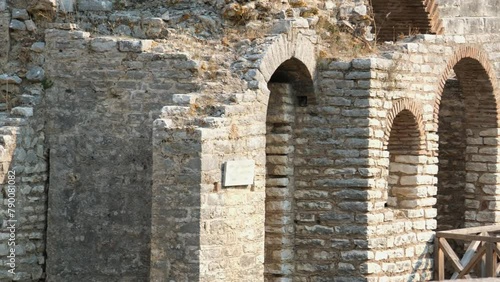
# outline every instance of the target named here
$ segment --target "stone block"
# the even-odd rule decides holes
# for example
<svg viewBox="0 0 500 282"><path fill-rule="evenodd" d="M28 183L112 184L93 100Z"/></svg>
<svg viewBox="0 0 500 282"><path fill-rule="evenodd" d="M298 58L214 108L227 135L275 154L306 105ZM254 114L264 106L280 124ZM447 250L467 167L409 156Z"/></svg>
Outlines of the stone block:
<svg viewBox="0 0 500 282"><path fill-rule="evenodd" d="M78 10L81 11L112 11L113 7L113 2L109 0L78 0Z"/></svg>
<svg viewBox="0 0 500 282"><path fill-rule="evenodd" d="M402 176L400 180L401 185L408 185L433 184L434 182L434 178L433 176L425 175L416 175L412 176Z"/></svg>
<svg viewBox="0 0 500 282"><path fill-rule="evenodd" d="M13 30L24 31L26 30L26 26L24 22L14 19L10 21L9 28Z"/></svg>
<svg viewBox="0 0 500 282"><path fill-rule="evenodd" d="M25 9L19 9L13 8L11 14L12 12L12 18L15 19L22 20L26 20L30 19L30 17L27 10Z"/></svg>
<svg viewBox="0 0 500 282"><path fill-rule="evenodd" d="M22 79L15 75L11 76L7 75L8 74L4 74L0 75L0 84L20 84L22 81Z"/></svg>
<svg viewBox="0 0 500 282"><path fill-rule="evenodd" d="M478 181L481 183L486 184L495 184L500 183L500 173L485 173L480 176Z"/></svg>
<svg viewBox="0 0 500 282"><path fill-rule="evenodd" d="M62 12L74 12L76 3L76 0L58 0L57 3L57 9Z"/></svg>
<svg viewBox="0 0 500 282"><path fill-rule="evenodd" d="M31 50L36 53L40 53L43 52L43 51L45 47L45 42L36 42L32 44L30 50Z"/></svg>
<svg viewBox="0 0 500 282"><path fill-rule="evenodd" d="M291 30L292 26L292 24L290 20L282 20L273 25L270 31L271 34L276 34L287 33Z"/></svg>
<svg viewBox="0 0 500 282"><path fill-rule="evenodd" d="M45 72L43 68L37 66L32 68L27 72L26 76L27 80L35 82L39 82L45 79Z"/></svg>
<svg viewBox="0 0 500 282"><path fill-rule="evenodd" d="M352 62L352 64L353 68L358 69L365 70L369 70L371 67L372 63L371 59L363 59L359 58L361 59L354 59Z"/></svg>
<svg viewBox="0 0 500 282"><path fill-rule="evenodd" d="M115 40L107 38L96 38L92 40L91 39L90 45L92 50L96 52L103 52L115 50L117 49L117 43Z"/></svg>
<svg viewBox="0 0 500 282"><path fill-rule="evenodd" d="M16 107L11 110L11 114L15 116L29 117L33 116L33 108L31 107Z"/></svg>
<svg viewBox="0 0 500 282"><path fill-rule="evenodd" d="M360 260L367 260L372 259L374 258L374 254L372 251L360 250L350 250L352 251L347 251L341 252L341 257L342 259L347 261Z"/></svg>

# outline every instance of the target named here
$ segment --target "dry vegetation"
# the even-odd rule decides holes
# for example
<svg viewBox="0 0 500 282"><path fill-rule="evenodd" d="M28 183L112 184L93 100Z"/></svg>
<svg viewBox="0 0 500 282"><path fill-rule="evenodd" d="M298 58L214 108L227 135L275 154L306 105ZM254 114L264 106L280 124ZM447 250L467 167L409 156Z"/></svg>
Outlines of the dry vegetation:
<svg viewBox="0 0 500 282"><path fill-rule="evenodd" d="M342 29L339 25L333 24L325 17L320 17L316 29L321 39L321 48L319 52L319 57L322 59L349 59L366 56L376 51L376 47L375 42L369 42L365 39L356 35L351 31L346 29Z"/></svg>

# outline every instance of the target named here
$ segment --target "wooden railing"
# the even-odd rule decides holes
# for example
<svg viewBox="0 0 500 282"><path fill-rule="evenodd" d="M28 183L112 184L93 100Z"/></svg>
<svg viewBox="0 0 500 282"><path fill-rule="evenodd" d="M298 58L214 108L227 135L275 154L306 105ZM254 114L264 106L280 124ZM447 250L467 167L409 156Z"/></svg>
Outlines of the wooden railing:
<svg viewBox="0 0 500 282"><path fill-rule="evenodd" d="M445 258L447 258L453 268L454 273L452 273L451 280L467 278L468 279L480 277L496 277L500 270L498 259L500 255L499 243L500 241L500 225L495 226L488 226L449 230L436 232L435 247L435 280L445 280ZM457 255L450 245L449 240L455 240L462 241L468 245L461 259Z"/></svg>

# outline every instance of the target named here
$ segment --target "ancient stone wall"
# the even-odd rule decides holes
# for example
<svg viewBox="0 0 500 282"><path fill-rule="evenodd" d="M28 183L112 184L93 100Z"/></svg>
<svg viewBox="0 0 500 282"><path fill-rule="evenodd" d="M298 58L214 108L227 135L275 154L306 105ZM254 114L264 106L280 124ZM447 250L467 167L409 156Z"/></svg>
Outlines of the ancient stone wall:
<svg viewBox="0 0 500 282"><path fill-rule="evenodd" d="M439 15L442 20L444 29L446 34L467 34L490 33L496 33L500 25L499 12L500 12L496 1L490 0L485 1L463 0L457 1L439 1Z"/></svg>
<svg viewBox="0 0 500 282"><path fill-rule="evenodd" d="M172 103L172 93L190 92L197 89L193 76L197 71L197 65L184 54L151 53L152 42L111 38L89 38L89 34L81 31L49 30L46 36L47 74L54 83L47 91L45 100L50 107L46 130L50 150L49 159L50 167L47 262L47 275L53 281L66 281L78 278L106 280L116 276L133 281L146 279L149 274L151 223L152 150L152 117L159 115L162 105Z"/></svg>
<svg viewBox="0 0 500 282"><path fill-rule="evenodd" d="M0 278L27 281L42 279L61 281L80 279L106 281L118 277L123 280L257 281L294 279L298 281L430 280L434 229L498 223L498 147L496 79L500 74L497 1L399 1L392 11L374 0L373 12L366 1L262 1L243 4L214 1L108 1L80 0L0 1L0 120L2 176L5 184L9 170L16 172L17 263L17 275L13 278L2 268ZM371 16L386 39L404 41L382 47L369 59L329 60L343 54L318 52L332 42L316 36L323 33L334 38L341 28L360 43L378 32ZM244 159L256 160L254 185L226 188L221 181L225 161ZM9 239L9 185L3 185L2 238ZM8 262L9 246L2 240L0 247L3 266ZM419 35L405 42L403 37L428 31L446 36ZM391 24L381 23L389 12ZM288 88L278 90L272 84Z"/></svg>

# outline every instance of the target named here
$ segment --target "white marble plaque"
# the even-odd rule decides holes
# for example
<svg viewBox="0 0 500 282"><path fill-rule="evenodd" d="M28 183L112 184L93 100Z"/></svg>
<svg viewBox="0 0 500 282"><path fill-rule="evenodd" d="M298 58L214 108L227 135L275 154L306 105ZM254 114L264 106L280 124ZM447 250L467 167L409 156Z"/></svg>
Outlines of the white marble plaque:
<svg viewBox="0 0 500 282"><path fill-rule="evenodd" d="M255 160L238 160L236 161L228 161L225 163L225 167L223 180L224 186L234 186L251 185L254 183L255 167Z"/></svg>

